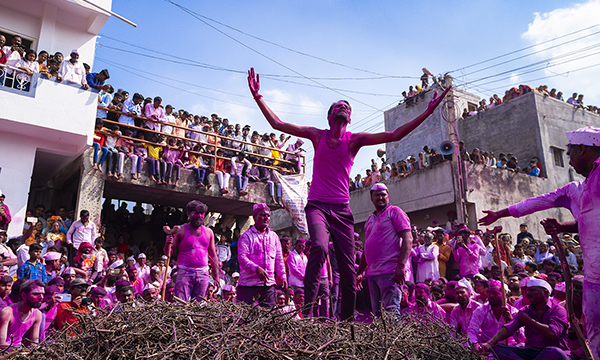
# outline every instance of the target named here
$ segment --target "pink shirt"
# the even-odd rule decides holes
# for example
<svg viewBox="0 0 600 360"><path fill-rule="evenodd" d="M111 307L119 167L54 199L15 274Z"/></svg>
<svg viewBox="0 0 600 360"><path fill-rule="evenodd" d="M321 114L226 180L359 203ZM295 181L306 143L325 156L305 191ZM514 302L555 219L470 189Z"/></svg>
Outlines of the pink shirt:
<svg viewBox="0 0 600 360"><path fill-rule="evenodd" d="M396 206L390 205L378 215L374 212L370 215L365 224L365 241L364 254L367 264L367 268L366 272L368 276L388 274L393 274L397 266L399 259L403 240L401 234L405 231L410 231L410 220L405 212Z"/></svg>
<svg viewBox="0 0 600 360"><path fill-rule="evenodd" d="M433 316L436 317L445 322L445 311L441 307L441 306L436 303L430 300L426 307L419 307L416 302L410 305L410 310L412 313L419 314L429 313Z"/></svg>
<svg viewBox="0 0 600 360"><path fill-rule="evenodd" d="M313 142L315 150L313 172L313 177L308 197L308 200L319 201L333 203L349 203L349 181L350 171L354 162L354 155L350 152L349 143L352 135L349 131L344 134L338 147L334 149L329 148L327 144L327 135L330 130L323 130L317 147Z"/></svg>
<svg viewBox="0 0 600 360"><path fill-rule="evenodd" d="M21 322L18 307L19 303L7 307L10 308L12 312L13 322L9 325L7 334L9 335L7 339L8 343L10 343L10 336L11 335L15 336L12 342L12 348L20 347L22 345L22 341L23 337L28 330L32 327L35 321L36 314L41 311L38 309L33 309L25 321Z"/></svg>
<svg viewBox="0 0 600 360"><path fill-rule="evenodd" d="M481 343L490 340L504 325L504 319L501 315L500 319L496 319L489 303L487 303L474 310L468 327L467 335L472 343ZM525 341L524 334L524 330L522 327L509 338L509 344L521 343ZM507 306L513 318L518 317L519 310L511 305L507 304Z"/></svg>
<svg viewBox="0 0 600 360"><path fill-rule="evenodd" d="M166 121L166 116L164 110L160 106L157 108L154 107L153 103L148 103L144 109L145 116L148 118L152 118L159 121L164 122ZM150 121L144 120L144 126L152 130L160 131L161 125L157 123ZM156 118L153 118L153 114L154 116Z"/></svg>
<svg viewBox="0 0 600 360"><path fill-rule="evenodd" d="M81 243L86 242L93 244L96 237L96 225L92 221L88 221L88 225L83 225L82 221L77 219L71 226L67 234L67 243L72 243L75 249L79 250L78 249Z"/></svg>
<svg viewBox="0 0 600 360"><path fill-rule="evenodd" d="M427 247L424 245L417 247L415 251L415 256L417 260L416 283L422 283L429 278L435 280L440 279L439 270L439 264L438 260L439 254L439 247L433 243Z"/></svg>
<svg viewBox="0 0 600 360"><path fill-rule="evenodd" d="M242 234L238 242L238 259L240 267L240 279L238 284L242 286L270 286L275 285L275 272L282 280L287 278L279 237L275 232L267 228L266 233L261 233L253 226ZM256 274L256 269L259 267L263 268L268 276L268 281L261 281Z"/></svg>
<svg viewBox="0 0 600 360"><path fill-rule="evenodd" d="M453 308L450 314L449 322L450 326L458 332L463 334L467 333L471 319L475 310L481 306L478 302L471 300L467 306L464 310L461 305L459 305Z"/></svg>
<svg viewBox="0 0 600 360"><path fill-rule="evenodd" d="M600 243L597 239L597 235L600 231L600 197L600 172L597 167L600 163L600 158L594 162L592 170L587 179L581 182L572 182L552 192L522 201L509 207L510 214L514 217L519 217L543 210L558 207L563 207L569 209L574 217L578 222L581 250L582 248L585 267L586 280L600 285L600 261L595 261L600 255Z"/></svg>
<svg viewBox="0 0 600 360"><path fill-rule="evenodd" d="M289 272L289 286L295 286L304 287L304 279L308 260L306 255L303 253L299 254L296 250L291 251L286 260Z"/></svg>
<svg viewBox="0 0 600 360"><path fill-rule="evenodd" d="M463 248L462 246L457 246L454 250L454 255L455 261L459 263L460 269L460 275L463 277L469 275L474 275L479 273L479 266L478 264L480 257L481 252L486 253L485 249L480 247L477 243L471 243L467 245L467 248Z"/></svg>
<svg viewBox="0 0 600 360"><path fill-rule="evenodd" d="M184 226L184 234L182 239L180 234L175 236L175 239L173 243L173 251L179 248L178 267L183 269L198 270L196 269L208 270L208 249L212 236L213 238L212 230L204 226L201 226L201 232L200 236L194 236L191 232L190 226L187 222Z"/></svg>

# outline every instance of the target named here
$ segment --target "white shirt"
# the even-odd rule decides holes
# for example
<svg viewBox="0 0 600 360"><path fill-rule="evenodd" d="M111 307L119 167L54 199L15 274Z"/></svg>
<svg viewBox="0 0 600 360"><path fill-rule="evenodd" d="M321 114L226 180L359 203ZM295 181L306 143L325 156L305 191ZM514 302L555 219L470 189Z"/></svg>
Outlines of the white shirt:
<svg viewBox="0 0 600 360"><path fill-rule="evenodd" d="M15 67L18 62L22 59L21 54L17 51L13 51L11 50L12 46L5 46L3 49L7 57L7 61L5 65ZM12 70L8 69L6 74L12 74Z"/></svg>
<svg viewBox="0 0 600 360"><path fill-rule="evenodd" d="M241 161L239 161L237 156L231 158L231 175L237 175L241 176L244 167L244 163L247 167L246 172L248 172L252 167L252 165L248 159L245 159Z"/></svg>
<svg viewBox="0 0 600 360"><path fill-rule="evenodd" d="M67 243L72 244L77 251L81 243L86 242L93 244L96 237L96 226L93 222L89 221L85 227L81 221L82 220L78 220L72 224L67 234Z"/></svg>
<svg viewBox="0 0 600 360"><path fill-rule="evenodd" d="M15 67L22 67L30 69L33 73L39 73L39 64L36 60L32 62L25 59L22 59L16 63ZM25 82L30 82L31 80L31 76L26 73L27 72L22 71L17 74L16 78Z"/></svg>
<svg viewBox="0 0 600 360"><path fill-rule="evenodd" d="M429 247L422 245L416 248L417 266L416 279L417 283L423 283L427 279L431 279L436 280L440 278L439 271L439 264L438 260L439 254L439 249L436 244L432 243Z"/></svg>
<svg viewBox="0 0 600 360"><path fill-rule="evenodd" d="M64 60L59 68L58 75L64 80L74 83L83 85L87 85L85 68L83 66L79 61L74 64L69 60Z"/></svg>
<svg viewBox="0 0 600 360"><path fill-rule="evenodd" d="M304 287L304 278L308 261L307 256L303 253L299 254L295 249L289 253L286 262L288 266L289 274L289 285L293 286Z"/></svg>
<svg viewBox="0 0 600 360"><path fill-rule="evenodd" d="M168 134L172 134L173 132L173 127L172 127L168 125L162 125L162 132ZM172 115L165 115L165 122L175 124L175 117Z"/></svg>

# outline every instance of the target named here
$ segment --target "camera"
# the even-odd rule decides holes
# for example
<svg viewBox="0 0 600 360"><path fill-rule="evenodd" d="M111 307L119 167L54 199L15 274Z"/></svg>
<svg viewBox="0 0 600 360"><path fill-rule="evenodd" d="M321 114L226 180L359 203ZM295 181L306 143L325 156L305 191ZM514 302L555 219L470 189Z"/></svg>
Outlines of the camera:
<svg viewBox="0 0 600 360"><path fill-rule="evenodd" d="M88 306L92 304L93 302L92 298L90 297L86 297L82 298L82 300L81 305L84 306Z"/></svg>

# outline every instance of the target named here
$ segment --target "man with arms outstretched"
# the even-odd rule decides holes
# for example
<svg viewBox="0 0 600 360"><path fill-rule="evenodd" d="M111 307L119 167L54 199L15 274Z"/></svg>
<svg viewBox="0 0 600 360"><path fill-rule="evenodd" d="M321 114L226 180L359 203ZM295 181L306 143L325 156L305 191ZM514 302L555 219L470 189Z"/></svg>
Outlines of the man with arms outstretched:
<svg viewBox="0 0 600 360"><path fill-rule="evenodd" d="M398 141L408 134L424 121L442 101L450 87L439 97L435 95L425 112L413 120L393 131L377 133L351 133L346 130L351 121L351 107L347 101L341 100L331 105L328 112L329 129L320 129L282 122L267 105L259 93L260 87L259 78L252 68L249 72L248 79L250 90L262 113L273 128L291 135L311 140L315 150L312 182L305 211L312 244L305 276L305 316L312 316L319 285L320 272L328 252L328 241L331 236L338 262L340 277L341 295L340 320L351 320L354 314L356 290L355 286L356 270L354 266L354 223L349 203L349 178L354 159L361 147L390 142Z"/></svg>
<svg viewBox="0 0 600 360"><path fill-rule="evenodd" d="M503 217L519 217L550 208L563 207L569 209L575 218L574 222L560 222L552 218L541 221L548 234L566 232L579 233L585 266L585 275L583 295L583 310L591 352L595 359L600 359L600 293L600 242L597 237L600 232L600 128L587 127L567 132L569 162L576 172L587 178L580 182L572 182L552 192L522 201L507 208L497 211L484 211L487 215L478 221L482 224L488 225Z"/></svg>

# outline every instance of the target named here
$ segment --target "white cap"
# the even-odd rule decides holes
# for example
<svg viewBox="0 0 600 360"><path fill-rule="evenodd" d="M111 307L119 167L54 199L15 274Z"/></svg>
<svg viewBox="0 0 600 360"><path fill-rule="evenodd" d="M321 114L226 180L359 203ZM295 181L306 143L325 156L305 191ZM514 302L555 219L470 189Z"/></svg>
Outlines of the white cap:
<svg viewBox="0 0 600 360"><path fill-rule="evenodd" d="M124 263L123 260L119 259L117 260L113 263L110 266L111 269L115 269L121 266L123 266Z"/></svg>
<svg viewBox="0 0 600 360"><path fill-rule="evenodd" d="M236 272L232 273L231 277L234 278L238 277L239 279L240 275L239 272Z"/></svg>
<svg viewBox="0 0 600 360"><path fill-rule="evenodd" d="M76 275L76 273L74 269L70 267L64 271L64 274L69 275Z"/></svg>
<svg viewBox="0 0 600 360"><path fill-rule="evenodd" d="M130 260L135 262L135 260L134 256L131 256L127 258L127 262L128 261Z"/></svg>
<svg viewBox="0 0 600 360"><path fill-rule="evenodd" d="M142 258L146 258L146 255L144 253L140 253L138 256L138 259Z"/></svg>
<svg viewBox="0 0 600 360"><path fill-rule="evenodd" d="M52 261L59 260L62 256L62 254L58 252L53 251L49 251L42 257L47 261Z"/></svg>
<svg viewBox="0 0 600 360"><path fill-rule="evenodd" d="M469 293L469 294L473 294L473 290L471 285L467 279L463 278L459 280L457 285L455 286L457 287L461 287L466 288Z"/></svg>
<svg viewBox="0 0 600 360"><path fill-rule="evenodd" d="M145 291L151 289L156 289L156 287L151 283L147 284L143 289L143 291Z"/></svg>
<svg viewBox="0 0 600 360"><path fill-rule="evenodd" d="M590 126L582 128L576 130L567 132L566 134L570 145L582 145L591 146L595 147L600 146L600 128L595 128Z"/></svg>
<svg viewBox="0 0 600 360"><path fill-rule="evenodd" d="M546 289L550 293L552 292L552 288L550 284L544 280L539 279L535 278L530 278L527 283L527 287L542 287Z"/></svg>
<svg viewBox="0 0 600 360"><path fill-rule="evenodd" d="M154 265L151 269L152 271L156 271L160 272L162 270L156 265Z"/></svg>
<svg viewBox="0 0 600 360"><path fill-rule="evenodd" d="M227 284L223 286L222 290L225 291L230 292L234 292L235 290L235 289L232 285L228 284Z"/></svg>
<svg viewBox="0 0 600 360"><path fill-rule="evenodd" d="M164 255L160 258L163 260L168 260L168 257L165 255Z"/></svg>
<svg viewBox="0 0 600 360"><path fill-rule="evenodd" d="M556 291L560 291L561 292L566 293L566 283L564 282L558 282L560 283L556 283L555 286L554 290Z"/></svg>

